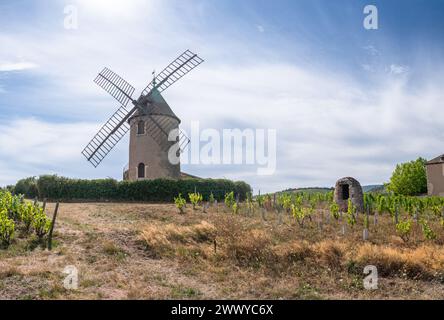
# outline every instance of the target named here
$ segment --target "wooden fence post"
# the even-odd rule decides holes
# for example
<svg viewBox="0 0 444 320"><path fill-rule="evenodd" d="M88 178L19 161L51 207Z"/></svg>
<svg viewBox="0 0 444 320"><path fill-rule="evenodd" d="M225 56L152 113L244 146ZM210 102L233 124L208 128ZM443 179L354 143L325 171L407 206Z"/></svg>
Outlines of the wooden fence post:
<svg viewBox="0 0 444 320"><path fill-rule="evenodd" d="M51 226L48 237L48 250L51 250L52 248L52 239L53 231L57 215L59 207L59 202L57 202L56 205L53 216Z"/></svg>
<svg viewBox="0 0 444 320"><path fill-rule="evenodd" d="M273 208L276 208L276 193L274 193L273 196Z"/></svg>

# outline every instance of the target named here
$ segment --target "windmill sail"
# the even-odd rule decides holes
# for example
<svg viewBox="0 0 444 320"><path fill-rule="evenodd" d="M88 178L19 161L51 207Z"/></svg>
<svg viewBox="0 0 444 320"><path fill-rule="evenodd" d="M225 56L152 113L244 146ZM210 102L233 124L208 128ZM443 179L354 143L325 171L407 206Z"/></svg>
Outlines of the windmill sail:
<svg viewBox="0 0 444 320"><path fill-rule="evenodd" d="M190 142L190 140L186 134L181 130L179 130L179 137L178 141L179 145L179 149L181 153L183 152Z"/></svg>
<svg viewBox="0 0 444 320"><path fill-rule="evenodd" d="M94 81L94 82L101 87L117 100L122 105L126 107L129 101L132 101L132 95L136 89L129 84L129 83L108 68L104 68L99 74Z"/></svg>
<svg viewBox="0 0 444 320"><path fill-rule="evenodd" d="M168 137L171 131L178 128L178 124L180 120L175 114L164 99L158 90L155 87L151 92L148 100L149 102L149 107L148 112L149 118L147 122L148 133L164 151L167 151L170 146L176 142L172 141L168 141ZM177 142L183 142L190 139L184 139L183 134L179 138Z"/></svg>
<svg viewBox="0 0 444 320"><path fill-rule="evenodd" d="M168 136L171 131L177 128L177 122L174 118L166 117L162 115L149 115L149 119L147 121L147 132L160 147L166 152L170 146L175 142L173 141L168 141Z"/></svg>
<svg viewBox="0 0 444 320"><path fill-rule="evenodd" d="M143 91L141 97L137 100L133 100L132 96L135 90L129 83L108 68L104 68L99 74L94 81L118 101L122 105L111 117L82 151L87 160L97 167L106 156L123 137L129 131L130 126L126 121L138 110L148 117L148 133L160 146L166 152L171 145L178 143L181 151L187 146L190 141L188 137L180 130L176 141L168 141L168 137L171 130L178 129L179 119L159 94L173 84L204 61L191 51L187 50L163 70ZM135 105L129 112L127 108L129 102Z"/></svg>
<svg viewBox="0 0 444 320"><path fill-rule="evenodd" d="M122 106L117 110L82 151L82 154L86 157L88 161L92 163L94 167L97 167L106 156L123 137L129 130L129 126L126 120L132 113L135 108L129 112L126 108Z"/></svg>
<svg viewBox="0 0 444 320"><path fill-rule="evenodd" d="M185 75L193 69L202 63L204 60L199 57L191 51L187 50L169 65L143 90L142 94L146 96L150 94L155 87L160 93L176 82Z"/></svg>

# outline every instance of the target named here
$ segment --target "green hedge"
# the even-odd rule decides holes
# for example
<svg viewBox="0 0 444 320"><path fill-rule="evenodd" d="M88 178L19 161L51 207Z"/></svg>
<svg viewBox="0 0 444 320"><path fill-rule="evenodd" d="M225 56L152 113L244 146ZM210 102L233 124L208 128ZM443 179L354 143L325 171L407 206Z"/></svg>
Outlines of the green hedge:
<svg viewBox="0 0 444 320"><path fill-rule="evenodd" d="M225 194L232 191L239 196L240 200L244 200L247 193L251 192L251 188L247 183L239 181L235 182L230 180L220 179L186 179L180 180L164 179L133 181L117 181L112 179L90 180L71 179L54 175L44 175L36 179L36 188L40 199L56 200L61 201L126 201L161 202L171 202L180 193L188 199L188 193L196 191L203 195L204 200L208 200L211 192L218 201L224 200ZM17 188L18 183L14 193L22 193L29 197L36 197L33 192L27 193L25 188Z"/></svg>

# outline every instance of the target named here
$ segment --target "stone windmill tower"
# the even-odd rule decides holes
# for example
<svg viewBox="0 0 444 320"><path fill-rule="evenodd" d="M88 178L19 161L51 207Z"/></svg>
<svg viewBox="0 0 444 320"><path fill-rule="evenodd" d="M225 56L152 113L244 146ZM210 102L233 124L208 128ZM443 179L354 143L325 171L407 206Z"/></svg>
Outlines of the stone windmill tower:
<svg viewBox="0 0 444 320"><path fill-rule="evenodd" d="M187 50L156 76L144 90L137 100L132 100L132 95L135 89L118 75L106 68L96 77L95 82L109 93L122 105L104 125L84 149L82 153L96 168L106 156L128 131L130 131L129 160L128 168L124 171L124 179L130 180L164 178L180 178L180 170L179 155L190 141L179 128L180 120L174 113L160 93L166 89L204 61L189 50ZM134 105L132 109L127 108L130 102Z"/></svg>
<svg viewBox="0 0 444 320"><path fill-rule="evenodd" d="M155 140L156 131L156 127L151 117L160 123L164 123L168 122L168 133L172 130L179 130L180 119L174 113L158 91L154 89L150 96L151 100L151 110L150 115L137 112L127 120L130 126L129 161L128 168L124 173L124 179L132 180L143 179L153 179L166 177L175 178L180 178L180 163L171 163L168 158L168 151L177 141L168 141L168 136L164 134L159 134Z"/></svg>

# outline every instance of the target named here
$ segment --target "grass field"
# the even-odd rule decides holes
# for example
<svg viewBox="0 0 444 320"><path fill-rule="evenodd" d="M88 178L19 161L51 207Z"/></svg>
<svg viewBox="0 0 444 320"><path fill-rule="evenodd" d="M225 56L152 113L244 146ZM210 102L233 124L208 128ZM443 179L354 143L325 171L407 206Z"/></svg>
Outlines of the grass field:
<svg viewBox="0 0 444 320"><path fill-rule="evenodd" d="M248 214L244 211L235 216L221 206L209 208L205 214L200 207L195 212L188 206L185 214L179 214L173 204L114 204L110 203L64 204L60 206L59 217L56 225L54 250L50 252L34 244L32 239L18 239L6 250L0 249L0 299L172 299L179 298L204 299L442 299L444 295L444 263L443 230L436 225L437 240L429 241L423 240L419 226L414 226L412 238L405 244L396 234L390 218L386 216L379 217L378 225L370 224L370 241L362 241L362 216L354 228L348 227L344 236L341 230L342 223L327 219L327 211L323 216L322 230L317 222L322 212L304 227L300 227L290 215L278 218L276 214L267 212L264 219L259 212ZM363 285L363 268L369 264L377 265L379 274L379 286L377 290L366 290ZM63 287L64 269L67 265L75 265L79 271L79 290L68 290ZM52 212L55 204L48 204L48 212Z"/></svg>

